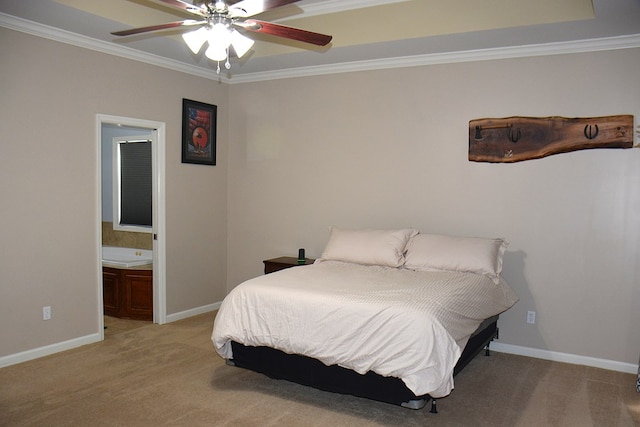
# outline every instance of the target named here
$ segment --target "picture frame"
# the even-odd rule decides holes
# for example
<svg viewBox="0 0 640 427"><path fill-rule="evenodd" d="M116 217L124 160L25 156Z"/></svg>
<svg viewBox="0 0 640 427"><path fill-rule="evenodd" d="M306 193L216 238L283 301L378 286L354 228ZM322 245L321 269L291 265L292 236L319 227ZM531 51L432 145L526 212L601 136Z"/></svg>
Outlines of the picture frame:
<svg viewBox="0 0 640 427"><path fill-rule="evenodd" d="M217 107L218 106L188 99L183 99L182 112L182 163L200 164L207 165L216 165L216 138L217 116Z"/></svg>

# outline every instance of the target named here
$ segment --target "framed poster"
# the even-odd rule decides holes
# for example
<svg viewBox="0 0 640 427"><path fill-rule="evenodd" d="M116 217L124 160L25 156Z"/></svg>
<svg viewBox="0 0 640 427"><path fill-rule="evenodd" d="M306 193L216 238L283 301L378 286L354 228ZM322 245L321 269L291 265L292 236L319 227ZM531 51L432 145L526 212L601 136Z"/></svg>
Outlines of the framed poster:
<svg viewBox="0 0 640 427"><path fill-rule="evenodd" d="M217 106L187 99L183 99L182 124L182 163L186 163L212 165L216 165L216 132Z"/></svg>

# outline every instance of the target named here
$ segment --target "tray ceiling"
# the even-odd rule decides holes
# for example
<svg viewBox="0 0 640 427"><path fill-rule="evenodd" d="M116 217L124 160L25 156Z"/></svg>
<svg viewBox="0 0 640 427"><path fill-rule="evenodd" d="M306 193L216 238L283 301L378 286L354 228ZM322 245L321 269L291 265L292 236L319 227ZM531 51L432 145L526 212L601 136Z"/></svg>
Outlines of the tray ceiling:
<svg viewBox="0 0 640 427"><path fill-rule="evenodd" d="M334 41L327 47L317 47L273 37L252 34L257 41L250 53L240 61L232 61L231 75L289 70L302 67L326 66L347 63L453 52L480 50L633 35L640 35L640 2L635 0L333 0L303 0L262 14L258 18L331 35ZM191 54L176 30L119 38L108 34L113 31L174 21L192 17L150 0L0 0L0 12L4 13L4 21L13 17L24 19L28 24L43 25L107 43L123 48L157 56L214 72L215 65L204 56Z"/></svg>

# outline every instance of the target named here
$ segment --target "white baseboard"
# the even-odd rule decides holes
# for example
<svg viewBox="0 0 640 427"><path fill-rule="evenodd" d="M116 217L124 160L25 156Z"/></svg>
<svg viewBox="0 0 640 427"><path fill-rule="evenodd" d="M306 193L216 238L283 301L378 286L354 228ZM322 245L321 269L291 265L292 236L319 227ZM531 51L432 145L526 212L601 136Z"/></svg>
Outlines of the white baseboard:
<svg viewBox="0 0 640 427"><path fill-rule="evenodd" d="M493 341L490 345L490 349L494 351L554 361L587 366L605 369L615 371L634 374L638 372L638 364L633 364L585 356L570 354L520 346L500 343Z"/></svg>
<svg viewBox="0 0 640 427"><path fill-rule="evenodd" d="M217 310L220 306L222 302L217 302L215 303L195 308L172 314L166 315L166 322L168 323L173 322L194 316Z"/></svg>
<svg viewBox="0 0 640 427"><path fill-rule="evenodd" d="M0 357L0 368L24 362L46 356L56 353L68 350L85 345L95 343L101 341L101 335L98 333L93 334L49 345L22 352Z"/></svg>
<svg viewBox="0 0 640 427"><path fill-rule="evenodd" d="M35 359L89 344L100 342L102 339L99 333L93 334L33 349L22 352L0 357L0 368L9 366ZM199 307L170 315L167 315L167 322L172 322L216 310L220 307L221 302L217 302L209 305Z"/></svg>
<svg viewBox="0 0 640 427"><path fill-rule="evenodd" d="M588 366L626 373L637 374L639 365L634 364L565 353L501 343L493 341L490 346L492 351L524 356L566 363ZM101 341L101 334L97 333L10 355L0 357L0 368L20 363ZM167 315L167 322L173 322L219 309L221 302L215 303Z"/></svg>

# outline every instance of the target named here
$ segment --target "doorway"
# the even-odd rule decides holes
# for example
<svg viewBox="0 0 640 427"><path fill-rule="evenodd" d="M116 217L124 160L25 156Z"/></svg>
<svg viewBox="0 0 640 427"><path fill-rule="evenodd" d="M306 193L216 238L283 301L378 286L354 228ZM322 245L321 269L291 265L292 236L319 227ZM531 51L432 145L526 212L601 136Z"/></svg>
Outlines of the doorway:
<svg viewBox="0 0 640 427"><path fill-rule="evenodd" d="M105 156L111 156L112 137L105 137L105 135L143 134L149 135L151 143L152 183L152 224L150 232L152 245L153 283L153 322L160 324L166 323L166 259L165 236L166 221L165 186L165 160L166 146L165 123L132 118L98 114L96 118L96 129L98 177L98 212L97 216L98 242L98 254L102 254L102 234L103 212L106 204L109 203L108 209L112 209L111 203L106 201L111 195L103 192L103 162ZM100 268L100 277L98 281L98 300L99 328L102 340L104 337L104 310L102 268L102 262L99 258ZM103 145L108 145L109 150L103 150Z"/></svg>

